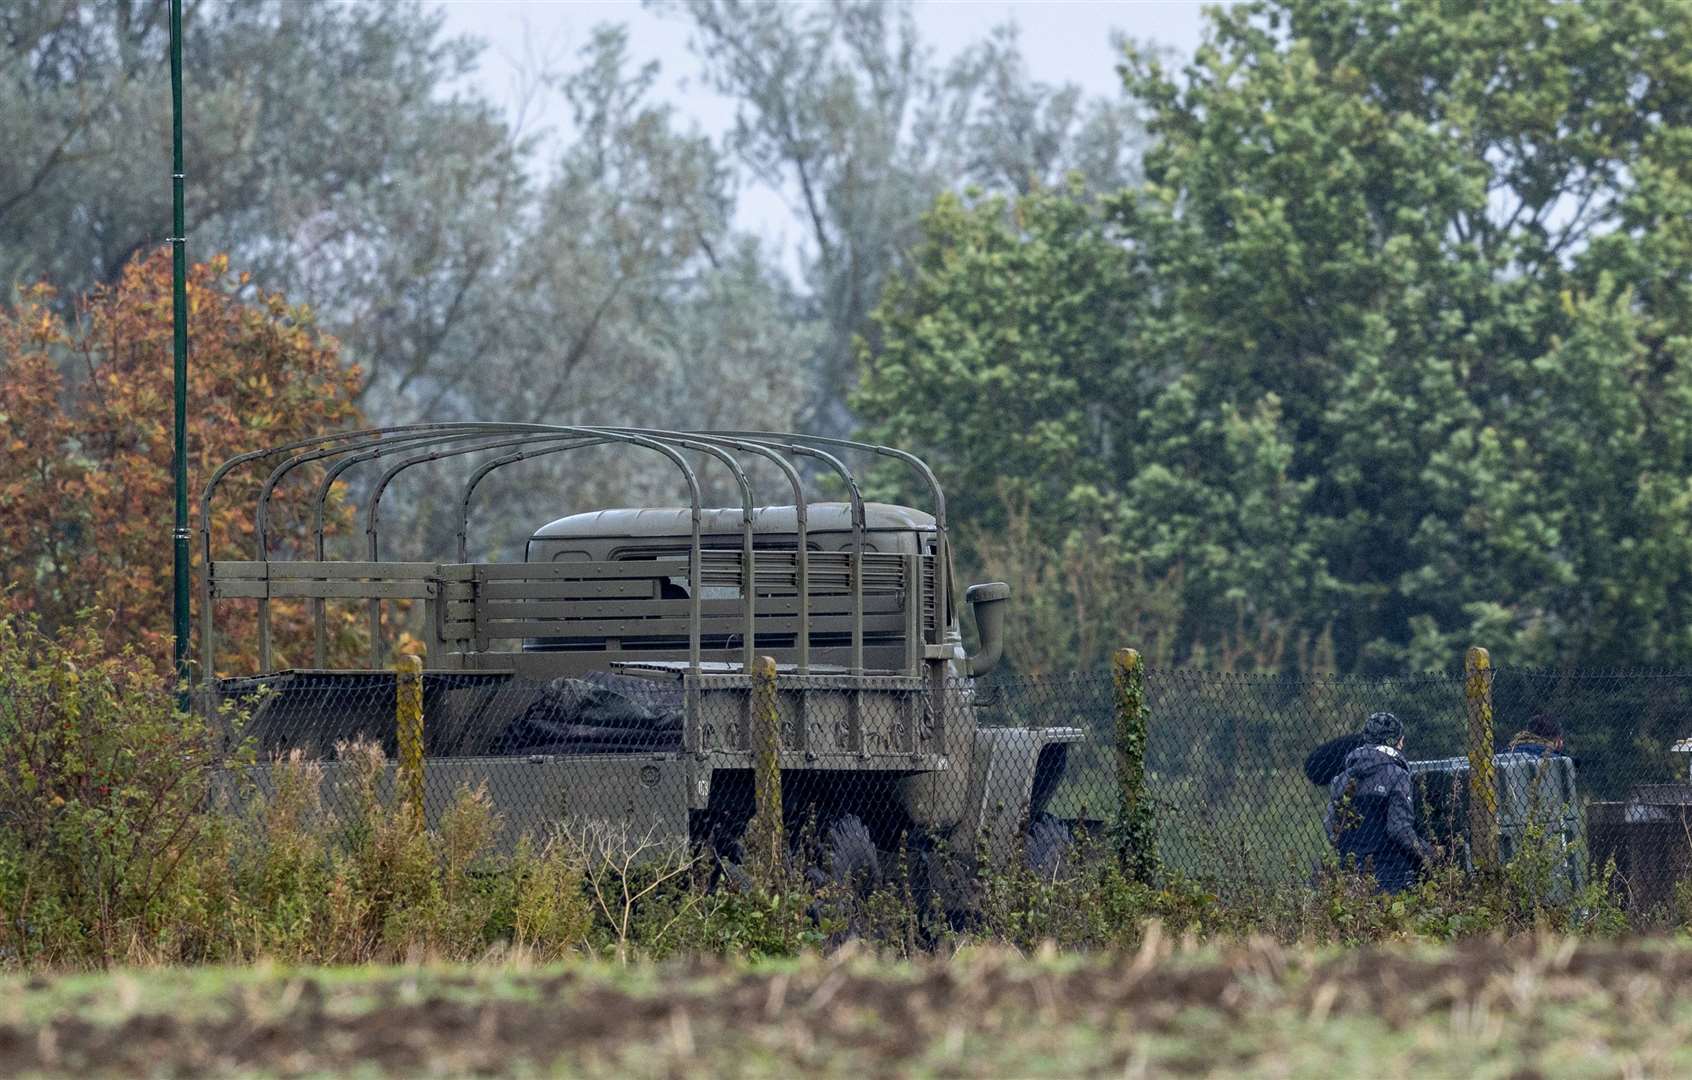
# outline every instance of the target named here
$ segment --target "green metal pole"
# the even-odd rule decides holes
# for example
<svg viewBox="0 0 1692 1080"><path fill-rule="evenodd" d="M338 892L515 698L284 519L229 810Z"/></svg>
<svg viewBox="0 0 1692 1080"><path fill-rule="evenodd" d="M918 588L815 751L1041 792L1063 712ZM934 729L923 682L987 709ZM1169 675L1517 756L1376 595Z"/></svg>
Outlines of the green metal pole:
<svg viewBox="0 0 1692 1080"><path fill-rule="evenodd" d="M190 587L186 418L187 364L186 230L185 226L182 100L181 0L170 0L170 55L173 125L172 130L173 152L173 233L170 239L173 249L174 382L173 473L175 492L174 521L173 623L175 671L179 690L179 706L188 708L190 613Z"/></svg>

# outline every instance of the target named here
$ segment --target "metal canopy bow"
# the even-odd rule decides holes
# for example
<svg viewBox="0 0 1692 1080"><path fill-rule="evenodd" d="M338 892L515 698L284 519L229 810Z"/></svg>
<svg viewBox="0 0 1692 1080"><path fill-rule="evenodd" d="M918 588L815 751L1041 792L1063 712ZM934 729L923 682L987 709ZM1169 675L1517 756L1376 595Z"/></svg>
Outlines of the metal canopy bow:
<svg viewBox="0 0 1692 1080"><path fill-rule="evenodd" d="M749 669L753 661L756 590L755 518L760 503L737 454L768 460L783 475L795 506L796 581L808 583L807 504L802 475L793 458L809 458L840 479L848 495L852 533L849 564L852 615L851 670L864 670L863 598L865 509L859 481L837 451L868 454L896 460L914 472L930 494L935 525L936 568L948 566L945 496L931 469L916 456L890 447L841 439L763 431L681 431L641 428L466 422L405 425L365 429L303 439L233 457L214 470L201 495L199 533L207 572L202 580L202 672L211 673L215 638L213 621L211 507L224 480L241 465L274 463L262 483L254 511L254 555L258 564L270 564L270 504L275 491L293 471L313 462L327 463L311 500L312 560L324 563L326 508L336 482L361 463L392 460L370 489L365 508L366 556L372 566L380 564L380 501L387 487L406 471L417 466L466 455L492 455L470 474L457 501L456 557L461 565L469 562L469 531L474 495L481 482L494 471L526 461L590 447L621 445L660 454L680 473L688 490L692 537L688 556L690 665L698 671L703 581L702 493L697 474L683 452L719 461L733 476L741 499L740 601L743 606L742 664ZM948 601L949 575L937 568L933 588L936 613L931 645L941 646ZM312 597L315 661L325 664L326 636L323 596ZM268 594L259 597L260 666L268 669L271 652ZM373 667L380 663L380 600L368 599ZM809 625L809 587L797 588L799 626ZM799 669L808 668L809 636L801 632L797 642Z"/></svg>

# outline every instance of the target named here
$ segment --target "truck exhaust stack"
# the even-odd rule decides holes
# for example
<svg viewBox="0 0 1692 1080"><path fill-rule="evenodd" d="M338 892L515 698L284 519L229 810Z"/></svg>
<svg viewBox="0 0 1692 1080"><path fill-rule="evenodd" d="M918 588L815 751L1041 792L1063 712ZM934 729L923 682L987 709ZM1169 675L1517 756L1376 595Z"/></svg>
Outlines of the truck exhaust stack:
<svg viewBox="0 0 1692 1080"><path fill-rule="evenodd" d="M968 677L982 677L992 671L1000 661L1003 651L1003 634L1006 603L1010 596L1010 587L1001 581L973 585L966 590L965 598L974 613L979 639L979 650L966 659Z"/></svg>

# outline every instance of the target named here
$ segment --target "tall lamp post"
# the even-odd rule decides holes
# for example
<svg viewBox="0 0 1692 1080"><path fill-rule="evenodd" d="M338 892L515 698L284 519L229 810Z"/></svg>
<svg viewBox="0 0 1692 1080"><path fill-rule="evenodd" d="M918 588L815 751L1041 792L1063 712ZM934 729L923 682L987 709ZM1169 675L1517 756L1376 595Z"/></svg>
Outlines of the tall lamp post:
<svg viewBox="0 0 1692 1080"><path fill-rule="evenodd" d="M174 409L173 428L174 530L173 611L174 669L179 691L179 706L188 708L189 663L190 589L186 419L187 361L186 234L185 226L182 103L182 61L181 38L182 0L170 0L170 65L171 71L173 163L173 231L170 241L173 249Z"/></svg>

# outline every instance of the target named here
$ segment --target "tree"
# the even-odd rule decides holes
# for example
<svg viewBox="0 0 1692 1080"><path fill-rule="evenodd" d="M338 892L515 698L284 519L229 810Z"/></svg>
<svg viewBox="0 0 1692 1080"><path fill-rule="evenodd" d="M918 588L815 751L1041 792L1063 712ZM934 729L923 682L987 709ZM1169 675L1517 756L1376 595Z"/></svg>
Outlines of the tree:
<svg viewBox="0 0 1692 1080"><path fill-rule="evenodd" d="M1448 665L1470 639L1515 662L1684 662L1691 657L1686 501L1692 375L1692 12L1656 0L1570 7L1536 0L1459 10L1389 1L1262 0L1209 14L1209 31L1178 79L1155 58L1131 53L1124 74L1155 140L1144 159L1145 181L1111 202L1103 218L1067 232L1058 251L1011 256L967 301L1008 321L992 330L999 367L1024 366L1040 386L1012 444L1049 422L1063 432L1084 409L1102 424L1078 438L1118 449L1105 483L1091 455L1046 454L1038 481L1050 490L1101 492L1118 544L1156 572L1180 568L1188 641L1216 642L1239 617L1287 627L1310 641L1330 626L1340 667L1398 669ZM865 401L878 425L914 423L884 389L907 379L906 397L930 409L947 402L940 373L974 370L973 343L953 318L962 277L982 261L954 239L960 229L938 212L930 277L919 274L887 306ZM1057 333L1049 313L1018 312L1024 291L1050 297L1046 276L1066 259L1097 260L1110 243L1116 303L1079 307ZM1008 356L1099 340L1097 363L1110 379L1064 380ZM965 418L983 407L967 392L952 396L947 431L982 431ZM1014 246L1034 250L1053 241L1013 217ZM899 342L920 342L936 355L924 364ZM1005 207L978 205L979 217L1002 221Z"/></svg>
<svg viewBox="0 0 1692 1080"><path fill-rule="evenodd" d="M228 252L256 286L311 305L367 370L358 390L373 413L405 420L429 403L417 385L474 357L498 323L497 274L506 251L506 223L520 214L526 196L525 145L485 101L444 91L474 67L477 45L441 37L440 18L413 0L384 0L350 5L207 0L187 6L184 42L187 180L192 252ZM0 226L0 282L49 281L70 298L97 284L115 284L132 257L164 241L169 215L169 96L163 92L168 0L114 0L106 4L21 0L0 10Z"/></svg>
<svg viewBox="0 0 1692 1080"><path fill-rule="evenodd" d="M473 361L442 369L415 387L427 392L429 418L501 418L538 423L791 428L803 403L806 381L796 360L813 350L817 331L797 313L798 301L755 239L732 228L733 175L723 155L706 137L681 122L673 106L654 100L657 65L633 66L622 27L598 27L558 83L573 109L575 135L529 207L508 229L509 250L498 271L498 317ZM670 465L644 451L623 448L542 458L496 473L476 494L478 553L516 555L532 527L559 514L592 506L672 504L686 495ZM432 500L418 494L410 555L447 552L457 501ZM704 468L701 476L714 500L739 498L723 470ZM469 469L463 460L434 467L436 477L461 478Z"/></svg>
<svg viewBox="0 0 1692 1080"><path fill-rule="evenodd" d="M1072 169L1108 190L1124 180L1139 129L1124 103L1085 100L1075 86L1048 86L1029 79L1013 28L1005 27L943 68L919 37L908 3L848 2L802 5L752 0L703 0L697 3L656 5L686 16L696 31L694 45L714 86L737 101L736 123L727 144L753 179L789 196L806 238L803 271L811 315L826 329L811 360L813 382L807 422L824 434L847 434L854 425L846 401L856 381L854 340L877 331L869 317L884 284L919 237L920 216L939 193L968 182L1010 192L1063 183Z"/></svg>
<svg viewBox="0 0 1692 1080"><path fill-rule="evenodd" d="M948 502L959 519L989 530L1005 524L1005 502L1027 501L1045 514L1098 519L1106 507L1100 496L1133 461L1133 445L1119 437L1127 418L1113 413L1124 335L1134 303L1124 253L1096 210L1071 189L1010 200L996 195L973 201L942 194L924 221L924 241L912 255L908 272L890 281L877 314L878 348L863 350L864 379L853 407L874 422L869 432L887 443L921 449L948 481Z"/></svg>
<svg viewBox="0 0 1692 1080"><path fill-rule="evenodd" d="M1383 666L1445 664L1467 638L1482 634L1521 661L1685 658L1682 604L1681 510L1660 491L1688 477L1682 413L1669 405L1685 394L1688 266L1686 143L1692 14L1677 4L1641 2L1572 8L1534 1L1455 13L1425 6L1292 0L1216 13L1211 37L1179 87L1154 63L1130 65L1130 86L1151 107L1158 143L1146 162L1148 186L1119 207L1149 304L1138 323L1223 406L1277 395L1298 449L1290 472L1313 483L1304 516L1345 599L1335 610L1342 656Z"/></svg>
<svg viewBox="0 0 1692 1080"><path fill-rule="evenodd" d="M164 248L132 262L115 285L97 286L76 302L74 321L63 316L51 290L37 286L0 314L0 421L6 448L0 469L0 603L10 613L34 613L48 633L76 624L78 613L92 608L111 612L103 627L108 649L132 645L169 670L171 549L168 541L171 494L171 259ZM246 298L251 282L220 257L192 266L188 286L193 349L190 357L189 482L196 495L215 466L238 453L354 425L358 371L342 365L335 344L316 328L310 312L269 293ZM246 469L231 475L227 492L215 503L214 536L219 557L253 558L252 501L263 475ZM307 489L303 484L279 491L280 540L301 541L302 527L286 512ZM252 641L252 605L234 605L218 619L234 629L234 641ZM277 623L283 640L304 640L304 611L279 606ZM350 650L351 619L336 634ZM80 375L73 383L60 375L67 367Z"/></svg>
<svg viewBox="0 0 1692 1080"><path fill-rule="evenodd" d="M794 315L798 300L756 245L730 228L734 181L724 155L651 95L656 71L630 64L623 30L600 27L556 84L574 107L576 135L556 161L535 169L532 148L483 101L447 90L474 67L476 46L442 37L439 17L408 0L355 5L206 2L190 6L186 37L191 251L227 250L250 274L246 288L302 298L365 376L355 384L361 411L382 423L465 418L692 426L709 413L732 426L791 427L803 387L791 359L814 349L814 329ZM28 3L0 12L0 126L17 152L0 161L0 273L55 282L61 315L90 284L113 283L130 253L160 238L168 215L168 101L155 91L163 74L165 0L137 0L72 13L60 3ZM602 455L583 468L523 466L521 483L490 482L479 505L496 544L583 500L678 499L675 480L634 453ZM432 494L444 486L403 482L386 503L396 536L419 554L448 552L451 527ZM58 374L74 394L86 373L68 364ZM355 494L373 469L348 474Z"/></svg>
<svg viewBox="0 0 1692 1080"><path fill-rule="evenodd" d="M864 353L864 383L854 401L876 438L918 449L942 472L966 561L988 573L1010 571L1025 581L1021 603L1055 626L1083 618L1126 628L1146 604L1183 625L1156 629L1162 654L1174 656L1177 637L1186 660L1199 648L1231 667L1248 655L1276 661L1301 644L1298 631L1280 616L1329 583L1303 527L1302 505L1311 485L1287 476L1293 449L1272 396L1251 409L1203 409L1192 382L1176 380L1153 409L1141 409L1144 373L1124 347L1139 300L1122 237L1078 186L1063 192L1037 192L1019 199L942 197L925 220L925 241L913 256L910 274L890 283L879 311L881 349ZM1082 565L1082 555L1114 569L1117 596L1108 598L1110 573L1089 572L1084 590L1056 567ZM1051 572L1019 570L1041 546L1058 553ZM908 495L903 474L888 470L882 478L886 495ZM1120 645L1100 624L1075 628L1081 638ZM1025 667L1042 652L1033 642L1018 653ZM1313 646L1319 628L1303 634L1302 646ZM1120 543L1125 529L1136 533L1133 546ZM1178 583L1178 603L1163 595Z"/></svg>
<svg viewBox="0 0 1692 1080"><path fill-rule="evenodd" d="M1058 189L1077 178L1083 191L1097 196L1116 192L1136 178L1144 123L1138 105L1125 94L1117 98L1086 97L1079 84L1047 84L1032 78L1020 49L1021 31L1015 22L994 27L987 38L964 50L947 68L941 80L949 95L946 108L920 131L918 137L946 147L941 159L956 162L955 182L995 192L1026 194L1038 189ZM1128 39L1118 36L1116 46L1127 49Z"/></svg>

